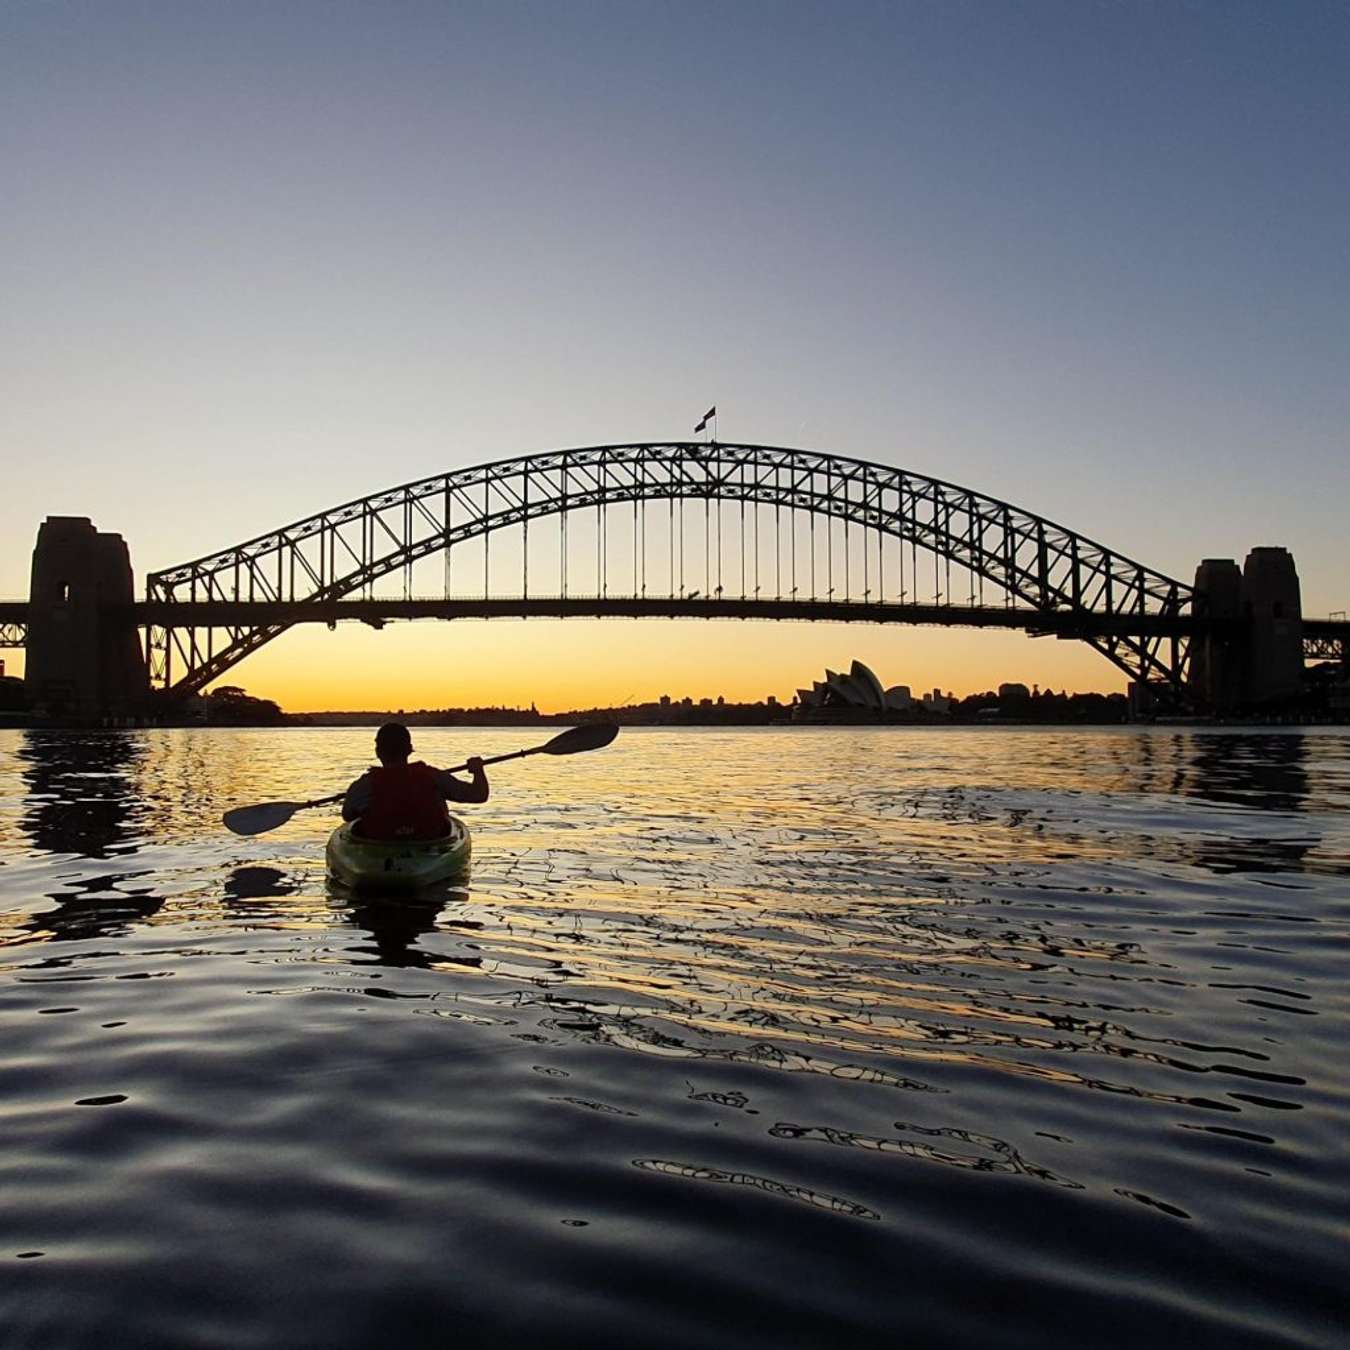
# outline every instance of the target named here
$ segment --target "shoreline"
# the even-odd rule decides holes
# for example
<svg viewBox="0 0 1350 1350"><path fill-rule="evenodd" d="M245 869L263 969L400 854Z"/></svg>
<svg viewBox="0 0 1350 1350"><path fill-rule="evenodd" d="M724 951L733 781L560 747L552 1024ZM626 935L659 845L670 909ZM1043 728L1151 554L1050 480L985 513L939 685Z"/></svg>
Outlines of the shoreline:
<svg viewBox="0 0 1350 1350"><path fill-rule="evenodd" d="M291 714L278 721L209 722L194 720L129 721L97 725L0 714L0 731L125 732L147 730L264 730L376 728L385 721L401 720L414 729L529 730L571 726L590 721L616 721L625 730L756 730L827 731L873 729L902 730L1097 730L1115 728L1158 730L1263 730L1350 729L1350 718L1277 717L1212 719L1179 717L1144 718L1133 720L1045 720L1008 718L986 719L949 718L839 721L778 719L770 720L699 718L663 721L605 716L602 711L574 714L549 714L527 722L502 719L413 720L393 714L315 715Z"/></svg>

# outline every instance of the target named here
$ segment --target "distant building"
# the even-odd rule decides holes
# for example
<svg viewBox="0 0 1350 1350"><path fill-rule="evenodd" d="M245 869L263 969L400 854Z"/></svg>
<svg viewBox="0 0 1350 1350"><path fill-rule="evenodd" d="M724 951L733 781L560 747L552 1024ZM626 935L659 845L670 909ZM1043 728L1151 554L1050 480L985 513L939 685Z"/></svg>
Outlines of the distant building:
<svg viewBox="0 0 1350 1350"><path fill-rule="evenodd" d="M913 707L915 701L913 697L909 686L898 685L892 687L886 691L886 708L891 711L905 711Z"/></svg>
<svg viewBox="0 0 1350 1350"><path fill-rule="evenodd" d="M945 696L936 688L923 696L923 706L929 712L941 714L949 714L953 700L950 694Z"/></svg>
<svg viewBox="0 0 1350 1350"><path fill-rule="evenodd" d="M0 713L17 713L26 708L24 682L21 678L0 674Z"/></svg>
<svg viewBox="0 0 1350 1350"><path fill-rule="evenodd" d="M1010 702L1024 702L1031 697L1030 691L1025 684L1018 682L1006 682L1000 684L998 688L998 696L1000 704L1006 704Z"/></svg>

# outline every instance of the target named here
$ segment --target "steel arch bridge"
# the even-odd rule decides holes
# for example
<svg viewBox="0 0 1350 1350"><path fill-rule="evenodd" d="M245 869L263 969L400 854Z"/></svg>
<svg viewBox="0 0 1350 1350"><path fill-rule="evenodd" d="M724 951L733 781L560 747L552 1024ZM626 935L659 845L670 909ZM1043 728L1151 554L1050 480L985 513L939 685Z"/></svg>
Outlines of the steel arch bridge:
<svg viewBox="0 0 1350 1350"><path fill-rule="evenodd" d="M502 460L417 480L334 507L239 545L148 576L144 615L151 687L177 695L196 692L297 622L468 614L570 614L837 619L1015 626L1085 640L1136 682L1180 689L1187 674L1192 588L1049 520L973 490L899 468L812 451L744 444L664 442L569 449ZM518 592L508 597L489 595L490 539L519 530ZM450 602L451 565L472 542L483 580L481 602ZM412 565L443 553L446 581L441 601L412 598ZM556 518L556 541L549 541L551 594L538 593L538 533L547 518ZM374 583L403 572L403 599L375 599ZM581 550L594 553L593 592L578 593ZM530 594L530 558L535 557L536 593Z"/></svg>

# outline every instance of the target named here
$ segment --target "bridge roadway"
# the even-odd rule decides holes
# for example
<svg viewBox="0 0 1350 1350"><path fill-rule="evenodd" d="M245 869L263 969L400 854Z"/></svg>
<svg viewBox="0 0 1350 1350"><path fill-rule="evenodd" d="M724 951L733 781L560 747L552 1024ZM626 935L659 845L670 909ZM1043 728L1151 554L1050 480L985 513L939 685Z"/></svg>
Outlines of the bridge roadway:
<svg viewBox="0 0 1350 1350"><path fill-rule="evenodd" d="M1069 639L1087 635L1185 637L1236 630L1240 621L1221 622L1191 615L1113 614L1068 610L1044 612L1022 607L906 604L693 595L684 597L568 596L349 599L334 601L141 601L118 609L138 627L227 628L361 621L376 627L392 621L443 619L626 617L635 618L758 619L1004 628ZM1305 647L1313 659L1350 651L1350 620L1305 617L1302 622ZM28 615L28 601L0 599L0 636L21 642Z"/></svg>
<svg viewBox="0 0 1350 1350"><path fill-rule="evenodd" d="M1008 628L1072 637L1122 634L1185 637L1207 627L1195 620L1155 614L1126 615L1043 612L1023 607L932 605L694 595L682 597L589 596L482 597L345 600L326 602L141 602L134 607L136 623L157 626L232 627L355 620L375 625L398 620L520 618L643 618L752 619L911 624Z"/></svg>

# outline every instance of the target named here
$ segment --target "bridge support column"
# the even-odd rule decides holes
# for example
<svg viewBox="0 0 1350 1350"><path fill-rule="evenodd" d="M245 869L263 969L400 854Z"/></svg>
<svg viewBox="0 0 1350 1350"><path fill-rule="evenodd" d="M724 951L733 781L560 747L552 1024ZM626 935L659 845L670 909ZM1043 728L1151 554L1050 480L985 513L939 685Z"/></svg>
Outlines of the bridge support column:
<svg viewBox="0 0 1350 1350"><path fill-rule="evenodd" d="M48 517L39 529L33 554L24 688L29 707L42 716L92 725L141 713L148 695L148 678L136 627L128 611L125 618L116 617L116 608L133 604L134 583L127 545L119 534L98 532L87 517Z"/></svg>
<svg viewBox="0 0 1350 1350"><path fill-rule="evenodd" d="M1233 559L1204 559L1196 570L1194 610L1198 615L1232 623L1232 630L1227 634L1208 634L1194 639L1191 651L1189 680L1192 693L1200 706L1221 713L1234 712L1244 700L1245 641L1237 632L1242 615L1243 575Z"/></svg>
<svg viewBox="0 0 1350 1350"><path fill-rule="evenodd" d="M1248 554L1243 569L1243 611L1249 622L1245 692L1245 701L1253 707L1295 698L1303 691L1304 673L1300 584L1292 555L1282 547L1257 547Z"/></svg>
<svg viewBox="0 0 1350 1350"><path fill-rule="evenodd" d="M1292 555L1283 547L1259 547L1250 551L1240 572L1232 559L1205 559L1196 570L1196 613L1230 624L1227 631L1195 639L1191 652L1190 687L1200 705L1224 713L1278 704L1298 697L1304 689L1300 584Z"/></svg>

